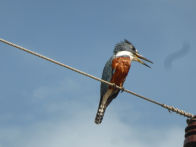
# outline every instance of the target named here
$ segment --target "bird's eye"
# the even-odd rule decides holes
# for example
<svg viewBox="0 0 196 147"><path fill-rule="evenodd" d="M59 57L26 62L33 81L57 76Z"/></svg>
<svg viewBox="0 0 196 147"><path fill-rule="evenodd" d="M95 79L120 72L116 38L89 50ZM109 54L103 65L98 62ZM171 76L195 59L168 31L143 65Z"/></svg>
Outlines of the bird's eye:
<svg viewBox="0 0 196 147"><path fill-rule="evenodd" d="M133 47L132 50L135 51L137 50Z"/></svg>

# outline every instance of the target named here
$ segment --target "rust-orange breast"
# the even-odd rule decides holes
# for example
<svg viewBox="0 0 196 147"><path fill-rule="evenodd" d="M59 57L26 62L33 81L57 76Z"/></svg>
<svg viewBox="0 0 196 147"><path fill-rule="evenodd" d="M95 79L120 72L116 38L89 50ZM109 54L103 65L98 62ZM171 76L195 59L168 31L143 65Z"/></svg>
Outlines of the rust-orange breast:
<svg viewBox="0 0 196 147"><path fill-rule="evenodd" d="M114 72L112 77L111 82L114 83L119 86L123 86L123 84L129 71L131 65L130 61L130 57L118 57L114 59L113 58L112 65L112 69L116 72Z"/></svg>

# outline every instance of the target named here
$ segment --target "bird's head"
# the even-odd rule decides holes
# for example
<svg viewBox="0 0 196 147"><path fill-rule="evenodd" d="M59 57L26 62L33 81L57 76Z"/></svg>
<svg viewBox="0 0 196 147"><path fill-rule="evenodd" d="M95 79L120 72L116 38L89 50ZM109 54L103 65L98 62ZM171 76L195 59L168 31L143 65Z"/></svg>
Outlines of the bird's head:
<svg viewBox="0 0 196 147"><path fill-rule="evenodd" d="M124 40L124 41L117 44L116 45L114 49L114 55L118 57L119 56L129 56L131 60L136 61L150 68L151 68L151 67L141 60L144 60L148 62L153 63L153 62L148 59L144 57L140 54L139 53L135 47L127 40Z"/></svg>

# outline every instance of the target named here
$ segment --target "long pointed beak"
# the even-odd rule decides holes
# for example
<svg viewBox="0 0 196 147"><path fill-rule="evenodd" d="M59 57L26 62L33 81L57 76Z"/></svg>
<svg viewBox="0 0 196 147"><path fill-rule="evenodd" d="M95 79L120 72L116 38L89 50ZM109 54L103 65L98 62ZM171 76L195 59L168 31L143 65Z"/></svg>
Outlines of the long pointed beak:
<svg viewBox="0 0 196 147"><path fill-rule="evenodd" d="M135 53L135 60L144 65L150 68L151 68L149 65L142 61L143 59L144 60L153 64L153 62L139 54L140 53ZM140 60L141 58L142 60Z"/></svg>

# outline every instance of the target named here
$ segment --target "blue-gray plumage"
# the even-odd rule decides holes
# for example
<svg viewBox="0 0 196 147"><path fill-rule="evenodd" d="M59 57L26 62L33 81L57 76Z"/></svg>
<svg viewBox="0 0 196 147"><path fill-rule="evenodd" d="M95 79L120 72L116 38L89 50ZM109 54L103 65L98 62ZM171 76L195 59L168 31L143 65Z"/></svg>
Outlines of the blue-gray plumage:
<svg viewBox="0 0 196 147"><path fill-rule="evenodd" d="M113 73L114 73L114 70L112 68L112 62L114 57L115 59L115 56L112 56L107 62L105 65L102 75L102 79L107 81L111 81ZM104 94L107 92L109 85L104 83L101 83L100 94L101 94L101 98L103 98ZM109 97L107 102L106 105L110 105L109 104L113 98L114 98L118 95L119 91L118 88L115 93L112 93L110 97Z"/></svg>
<svg viewBox="0 0 196 147"><path fill-rule="evenodd" d="M112 61L114 57L113 55L106 63L104 68L103 71L102 75L102 79L107 81L111 81L113 71L112 66ZM102 98L103 96L106 92L108 88L109 85L104 83L101 83L101 90L100 88L101 91L100 92Z"/></svg>
<svg viewBox="0 0 196 147"><path fill-rule="evenodd" d="M133 45L129 42L130 41L125 40L122 42L118 43L115 47L113 52L113 56L107 61L103 70L102 77L102 79L110 82L122 87L128 73L131 65L131 61L137 61L149 67L149 66L139 59L140 58L147 61L152 63L151 61L147 59L140 55ZM114 98L116 98L120 90L108 85L104 83L101 83L100 96L100 100L99 105L96 116L95 121L96 124L100 124L102 121L105 111L107 107L111 102Z"/></svg>

